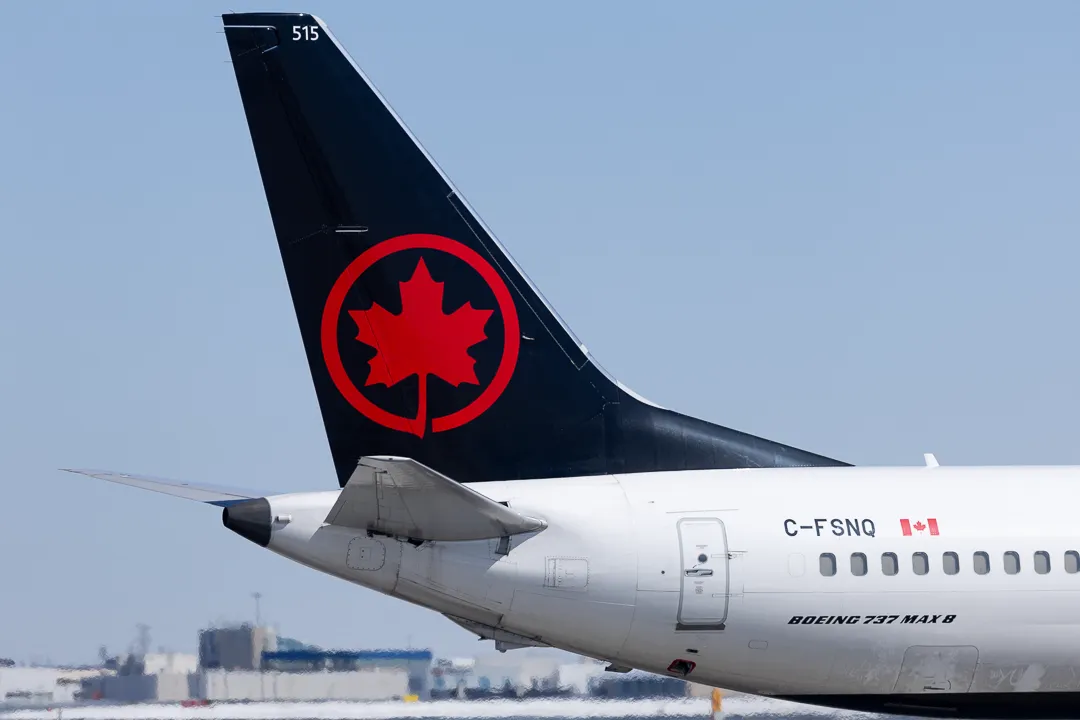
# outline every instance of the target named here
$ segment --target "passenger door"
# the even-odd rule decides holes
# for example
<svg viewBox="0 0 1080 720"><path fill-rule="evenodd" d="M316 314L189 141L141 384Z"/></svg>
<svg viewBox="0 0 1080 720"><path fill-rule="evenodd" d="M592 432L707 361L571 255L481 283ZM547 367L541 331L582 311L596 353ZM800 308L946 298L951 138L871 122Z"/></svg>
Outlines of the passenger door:
<svg viewBox="0 0 1080 720"><path fill-rule="evenodd" d="M677 626L677 630L723 630L727 619L729 603L729 557L725 525L717 518L684 518L678 521L678 533L681 550L681 582Z"/></svg>

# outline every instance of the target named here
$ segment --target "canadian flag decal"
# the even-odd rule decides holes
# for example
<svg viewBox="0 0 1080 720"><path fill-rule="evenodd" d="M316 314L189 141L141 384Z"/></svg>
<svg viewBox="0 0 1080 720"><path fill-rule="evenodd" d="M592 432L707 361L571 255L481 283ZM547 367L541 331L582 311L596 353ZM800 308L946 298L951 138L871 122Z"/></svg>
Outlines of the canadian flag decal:
<svg viewBox="0 0 1080 720"><path fill-rule="evenodd" d="M923 534L929 531L929 535L939 536L939 529L937 520L934 518L929 518L925 520L920 520L900 519L903 536L911 536L914 534Z"/></svg>

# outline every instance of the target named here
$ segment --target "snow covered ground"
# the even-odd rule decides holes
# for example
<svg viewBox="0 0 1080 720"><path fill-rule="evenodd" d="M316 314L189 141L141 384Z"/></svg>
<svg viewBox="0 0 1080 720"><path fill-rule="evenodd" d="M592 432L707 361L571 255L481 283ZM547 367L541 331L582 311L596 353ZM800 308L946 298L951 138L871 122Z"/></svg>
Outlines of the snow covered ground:
<svg viewBox="0 0 1080 720"><path fill-rule="evenodd" d="M712 718L711 699L705 698L677 699L611 700L562 699L412 702L219 703L206 706L186 707L176 704L100 705L0 712L2 720L314 720L395 720L399 719L496 720L570 720L578 718L605 720L627 720L633 718ZM845 718L865 720L874 716L758 697L740 695L722 699L723 716L731 720L738 718Z"/></svg>

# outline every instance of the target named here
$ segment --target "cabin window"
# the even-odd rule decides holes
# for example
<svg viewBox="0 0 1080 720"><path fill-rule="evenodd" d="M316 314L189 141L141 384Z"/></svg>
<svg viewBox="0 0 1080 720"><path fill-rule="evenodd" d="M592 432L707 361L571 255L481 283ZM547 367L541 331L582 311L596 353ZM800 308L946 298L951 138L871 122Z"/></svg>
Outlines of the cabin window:
<svg viewBox="0 0 1080 720"><path fill-rule="evenodd" d="M1020 570L1020 559L1018 553L1014 551L1008 551L1004 553L1004 562L1005 572L1008 574L1017 574Z"/></svg>
<svg viewBox="0 0 1080 720"><path fill-rule="evenodd" d="M823 576L833 576L836 574L837 566L835 555L831 553L821 553L819 563L820 571Z"/></svg>
<svg viewBox="0 0 1080 720"><path fill-rule="evenodd" d="M863 576L867 574L868 568L868 564L866 555L862 553L852 553L850 560L851 573L856 576Z"/></svg>
<svg viewBox="0 0 1080 720"><path fill-rule="evenodd" d="M1080 553L1071 549L1070 551L1066 551L1064 558L1064 565L1067 573L1074 574L1080 571Z"/></svg>
<svg viewBox="0 0 1080 720"><path fill-rule="evenodd" d="M896 554L890 552L888 553L883 553L881 559L882 573L891 576L898 574L898 559Z"/></svg>
<svg viewBox="0 0 1080 720"><path fill-rule="evenodd" d="M917 552L912 554L912 562L913 570L916 575L926 575L929 571L929 565L927 553Z"/></svg>
<svg viewBox="0 0 1080 720"><path fill-rule="evenodd" d="M959 573L960 566L958 554L952 551L943 553L942 559L944 572L949 575L955 575Z"/></svg>
<svg viewBox="0 0 1080 720"><path fill-rule="evenodd" d="M979 551L974 553L973 559L974 563L974 571L978 574L982 575L990 573L990 564L988 552Z"/></svg>
<svg viewBox="0 0 1080 720"><path fill-rule="evenodd" d="M1048 552L1044 551L1037 551L1034 555L1034 565L1035 571L1039 574L1046 574L1050 572L1050 557Z"/></svg>

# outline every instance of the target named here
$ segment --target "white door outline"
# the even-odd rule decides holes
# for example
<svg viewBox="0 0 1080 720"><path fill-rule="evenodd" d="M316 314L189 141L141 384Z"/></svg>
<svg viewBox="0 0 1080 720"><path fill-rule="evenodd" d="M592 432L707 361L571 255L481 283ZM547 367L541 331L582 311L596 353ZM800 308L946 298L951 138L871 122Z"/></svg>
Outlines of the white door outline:
<svg viewBox="0 0 1080 720"><path fill-rule="evenodd" d="M692 517L680 519L677 524L680 547L680 594L676 630L723 630L727 619L730 599L729 585L730 577L728 545L724 523L717 517Z"/></svg>
<svg viewBox="0 0 1080 720"><path fill-rule="evenodd" d="M924 693L966 693L970 689L978 663L979 652L976 646L911 646L906 650L902 666L893 689L893 693L913 694Z"/></svg>

